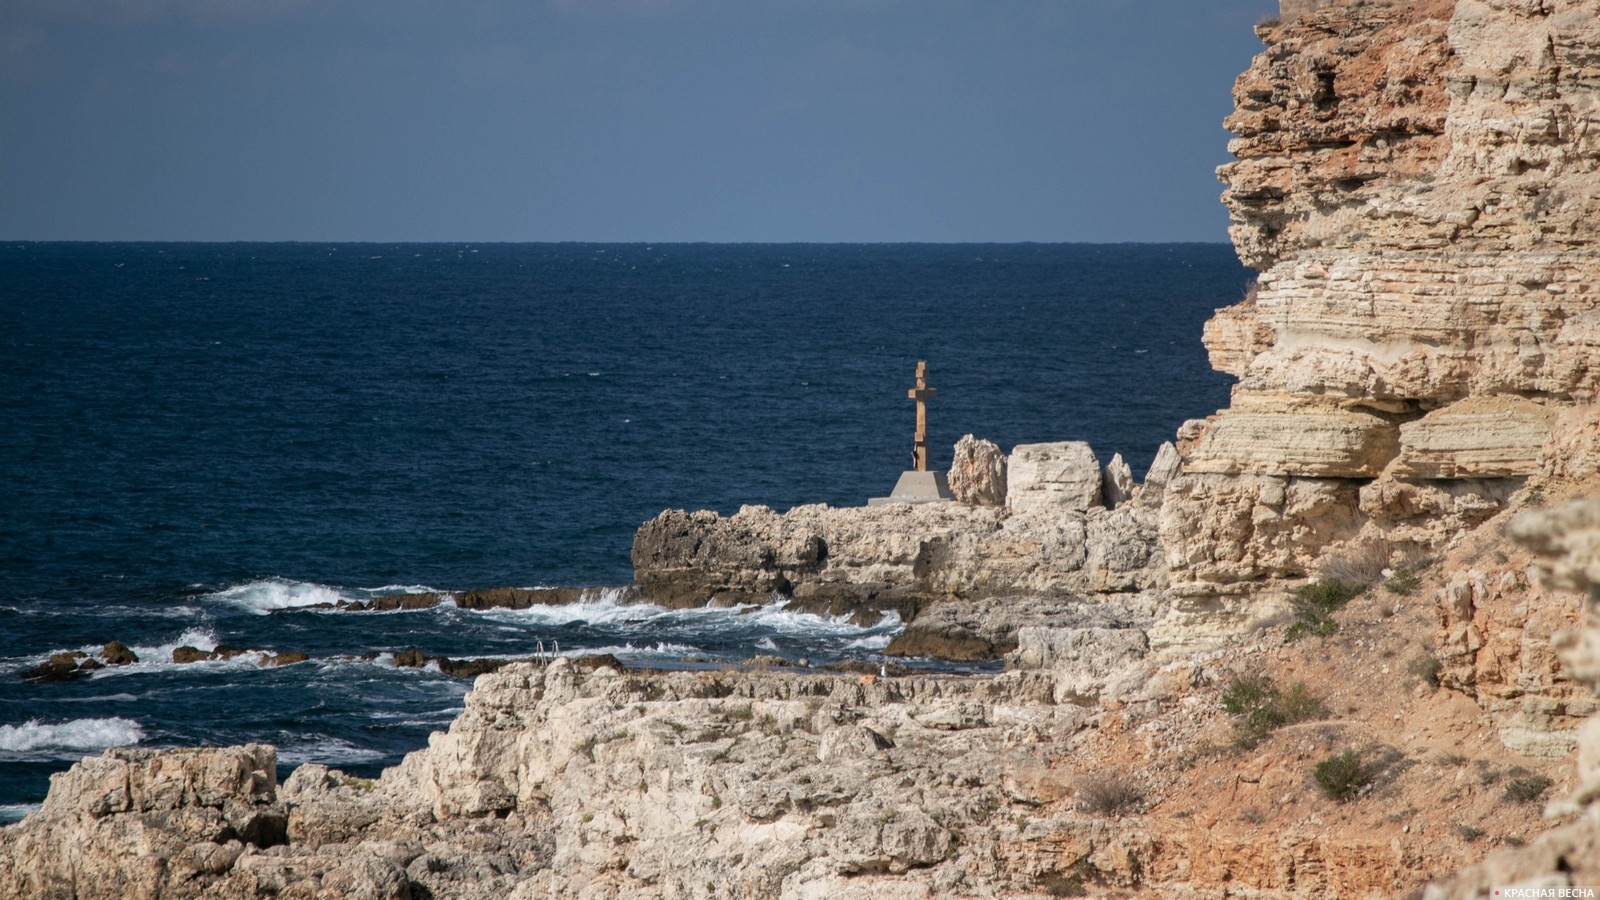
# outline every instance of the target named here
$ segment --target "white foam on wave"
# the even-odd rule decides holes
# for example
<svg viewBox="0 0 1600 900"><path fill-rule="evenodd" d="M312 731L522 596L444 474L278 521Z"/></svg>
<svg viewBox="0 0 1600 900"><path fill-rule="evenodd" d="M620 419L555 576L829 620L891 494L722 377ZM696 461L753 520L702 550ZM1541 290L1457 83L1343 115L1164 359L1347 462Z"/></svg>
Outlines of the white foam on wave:
<svg viewBox="0 0 1600 900"><path fill-rule="evenodd" d="M368 713L367 718L374 721L395 722L404 725L448 725L464 711L464 706L454 706L430 712L419 712L415 710L393 711L380 711Z"/></svg>
<svg viewBox="0 0 1600 900"><path fill-rule="evenodd" d="M779 634L795 636L842 637L893 634L903 629L903 623L895 611L884 612L876 624L869 626L858 625L848 616L831 616L788 610L786 601L776 601L762 606L737 608L733 613L746 622L752 622Z"/></svg>
<svg viewBox="0 0 1600 900"><path fill-rule="evenodd" d="M892 635L884 634L858 638L844 643L844 648L872 651L877 651L886 649L892 639Z"/></svg>
<svg viewBox="0 0 1600 900"><path fill-rule="evenodd" d="M577 658L587 656L611 655L621 659L629 659L651 657L677 658L701 654L700 648L680 643L658 642L652 646L637 646L630 642L619 645L614 645L591 648L563 649L558 655L569 658Z"/></svg>
<svg viewBox="0 0 1600 900"><path fill-rule="evenodd" d="M492 609L479 613L489 619L526 625L568 626L578 624L615 627L644 627L679 630L689 634L708 628L758 629L788 636L843 637L889 634L902 630L903 624L895 611L884 612L878 623L870 626L859 626L847 616L830 616L788 610L786 601L779 600L763 605L669 609L654 604L621 602L622 590L597 591L597 597L566 605L536 606L518 610Z"/></svg>
<svg viewBox="0 0 1600 900"><path fill-rule="evenodd" d="M21 725L0 725L0 754L39 758L73 757L84 751L136 744L144 739L143 729L136 721L120 717L75 719L58 723L44 723L37 720L30 720Z"/></svg>
<svg viewBox="0 0 1600 900"><path fill-rule="evenodd" d="M118 693L109 695L75 698L59 698L54 702L71 703L110 702L135 702L139 700L138 696L128 693Z"/></svg>
<svg viewBox="0 0 1600 900"><path fill-rule="evenodd" d="M582 623L597 625L622 625L644 621L672 612L661 607L647 604L619 604L615 595L603 594L597 599L585 599L575 603L556 605L535 605L522 609L492 608L476 613L491 620L536 625L565 626Z"/></svg>
<svg viewBox="0 0 1600 900"><path fill-rule="evenodd" d="M202 611L199 607L184 605L154 609L140 608L136 610L137 614L164 618L181 619L189 620L201 615Z"/></svg>
<svg viewBox="0 0 1600 900"><path fill-rule="evenodd" d="M256 614L265 615L276 611L337 603L341 600L351 601L359 598L342 594L336 588L314 583L275 578L236 585L205 595L203 599L229 604Z"/></svg>
<svg viewBox="0 0 1600 900"><path fill-rule="evenodd" d="M278 762L296 765L315 763L327 765L354 764L373 762L385 758L386 754L377 750L357 746L341 739L312 736L311 740L280 748L278 752Z"/></svg>
<svg viewBox="0 0 1600 900"><path fill-rule="evenodd" d="M216 632L207 626L187 628L171 641L158 645L135 645L129 648L138 656L138 662L119 666L108 666L91 672L92 679L110 678L133 674L175 671L215 671L219 669L235 669L246 670L259 668L266 654L261 651L247 651L228 659L206 660L189 663L177 663L172 660L173 651L180 647L188 646L206 652L214 651L219 643ZM98 654L100 647L81 648L86 652Z"/></svg>
<svg viewBox="0 0 1600 900"><path fill-rule="evenodd" d="M392 584L374 588L363 588L359 591L371 597L386 596L400 594L443 594L446 593L430 586L419 584L404 585L400 584Z"/></svg>
<svg viewBox="0 0 1600 900"><path fill-rule="evenodd" d="M26 816L42 808L42 804L35 803L31 804L0 804L0 825L8 824L20 821Z"/></svg>
<svg viewBox="0 0 1600 900"><path fill-rule="evenodd" d="M218 641L215 630L205 627L192 627L182 631L175 641L157 648L170 658L171 651L181 646L190 646L200 650L210 652L217 647Z"/></svg>

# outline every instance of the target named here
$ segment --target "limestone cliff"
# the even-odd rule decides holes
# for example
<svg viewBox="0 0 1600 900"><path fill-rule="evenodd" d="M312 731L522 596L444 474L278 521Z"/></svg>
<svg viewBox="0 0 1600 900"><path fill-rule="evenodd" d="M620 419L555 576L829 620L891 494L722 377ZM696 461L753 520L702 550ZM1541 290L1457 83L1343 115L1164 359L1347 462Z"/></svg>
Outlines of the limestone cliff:
<svg viewBox="0 0 1600 900"><path fill-rule="evenodd" d="M1600 27L1591 4L1571 0L1370 0L1366 2L1285 2L1283 18L1257 27L1266 48L1234 85L1236 111L1226 120L1236 161L1220 168L1236 250L1260 275L1245 302L1220 311L1204 330L1213 365L1240 378L1230 407L1188 429L1183 469L1163 510L1162 535L1180 608L1224 604L1245 585L1312 574L1314 561L1329 545L1366 542L1435 549L1504 508L1511 493L1537 474L1562 415L1584 415L1600 383L1600 138L1592 125L1600 102Z"/></svg>
<svg viewBox="0 0 1600 900"><path fill-rule="evenodd" d="M1600 505L1540 506L1600 491L1596 286L1600 151L1590 123L1600 104L1600 15L1579 0L1284 0L1284 17L1257 29L1268 46L1236 84L1234 162L1221 170L1239 255L1262 273L1254 292L1206 326L1213 364L1241 379L1229 409L1184 427L1137 489L1124 468L1073 442L1016 448L1008 459L973 440L959 456L962 503L845 510L747 508L732 516L669 510L639 530L633 555L643 596L673 605L770 601L871 618L893 610L953 653L1005 654L1007 672L988 677L846 675L802 669L656 673L520 662L478 679L457 722L375 781L308 764L278 784L270 747L108 752L55 777L44 809L0 833L0 896L34 898L213 898L862 897L1130 895L1152 897L1474 897L1494 883L1557 885L1600 881L1600 623ZM1290 589L1360 547L1410 576L1383 574L1319 636L1289 643L1285 622L1266 620ZM1344 784L1325 784L1324 764L1353 759Z"/></svg>

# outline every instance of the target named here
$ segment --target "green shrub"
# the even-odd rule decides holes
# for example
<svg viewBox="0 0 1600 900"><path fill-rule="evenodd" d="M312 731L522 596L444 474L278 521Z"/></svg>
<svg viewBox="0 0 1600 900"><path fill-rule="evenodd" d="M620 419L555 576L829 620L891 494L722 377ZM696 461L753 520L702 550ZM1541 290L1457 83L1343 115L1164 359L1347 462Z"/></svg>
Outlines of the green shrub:
<svg viewBox="0 0 1600 900"><path fill-rule="evenodd" d="M1309 582L1296 589L1291 597L1290 605L1297 619L1286 629L1285 639L1290 642L1306 635L1327 636L1337 631L1338 626L1331 616L1364 590L1364 586L1330 579Z"/></svg>
<svg viewBox="0 0 1600 900"><path fill-rule="evenodd" d="M1248 713L1267 702L1276 692L1276 687L1269 677L1258 675L1240 675L1231 682L1221 695L1223 711L1238 714Z"/></svg>
<svg viewBox="0 0 1600 900"><path fill-rule="evenodd" d="M1242 675L1233 680L1222 694L1222 708L1228 712L1242 717L1234 723L1235 743L1245 749L1256 747L1270 732L1286 725L1325 718L1329 715L1328 707L1302 682L1295 682L1285 690L1279 688L1269 677L1258 675Z"/></svg>
<svg viewBox="0 0 1600 900"><path fill-rule="evenodd" d="M1295 682L1279 696L1277 704L1285 724L1289 724L1325 718L1329 715L1328 709L1304 682Z"/></svg>
<svg viewBox="0 0 1600 900"><path fill-rule="evenodd" d="M1325 796L1339 802L1344 802L1354 798L1365 787L1372 782L1372 773L1363 763L1359 752L1351 750L1327 758L1316 765L1313 772L1314 779Z"/></svg>
<svg viewBox="0 0 1600 900"><path fill-rule="evenodd" d="M1416 590L1420 582L1419 574L1408 567L1403 567L1392 571L1391 575L1384 581L1383 586L1391 592L1400 595L1410 595Z"/></svg>

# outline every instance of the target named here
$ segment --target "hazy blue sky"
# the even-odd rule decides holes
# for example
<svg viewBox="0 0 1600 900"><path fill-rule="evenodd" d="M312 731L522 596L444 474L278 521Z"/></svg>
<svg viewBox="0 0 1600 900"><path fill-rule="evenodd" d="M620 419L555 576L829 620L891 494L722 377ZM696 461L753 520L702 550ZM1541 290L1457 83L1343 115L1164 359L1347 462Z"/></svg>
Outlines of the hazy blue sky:
<svg viewBox="0 0 1600 900"><path fill-rule="evenodd" d="M1222 120L1233 79L1260 47L1250 26L1277 8L1272 0L18 0L0 3L0 238L209 240L1226 241L1214 167L1228 159Z"/></svg>

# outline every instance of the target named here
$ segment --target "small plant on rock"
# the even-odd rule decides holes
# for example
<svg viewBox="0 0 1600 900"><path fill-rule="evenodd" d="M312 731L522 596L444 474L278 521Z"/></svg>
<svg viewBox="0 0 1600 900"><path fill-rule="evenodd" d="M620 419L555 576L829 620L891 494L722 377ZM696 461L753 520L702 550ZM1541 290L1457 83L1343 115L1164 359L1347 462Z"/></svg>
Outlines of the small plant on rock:
<svg viewBox="0 0 1600 900"><path fill-rule="evenodd" d="M1351 587L1357 593L1374 584L1381 582L1385 577L1394 548L1388 541L1379 540L1347 548L1340 552L1331 554L1323 560L1319 568L1320 579Z"/></svg>
<svg viewBox="0 0 1600 900"><path fill-rule="evenodd" d="M1357 751L1351 750L1329 757L1317 764L1312 774L1320 790L1330 799L1340 802L1346 802L1357 796L1372 780L1372 772L1363 763L1361 756Z"/></svg>
<svg viewBox="0 0 1600 900"><path fill-rule="evenodd" d="M1420 578L1417 572L1408 567L1402 567L1392 571L1383 584L1386 590L1399 595L1410 595L1416 590L1420 582Z"/></svg>
<svg viewBox="0 0 1600 900"><path fill-rule="evenodd" d="M1080 810L1097 815L1117 815L1133 809L1143 802L1143 794L1128 780L1118 773L1106 772L1081 778L1078 782L1076 791Z"/></svg>
<svg viewBox="0 0 1600 900"><path fill-rule="evenodd" d="M1550 778L1540 775L1529 774L1522 777L1515 777L1508 781L1502 795L1502 801L1510 803L1535 803L1554 785Z"/></svg>
<svg viewBox="0 0 1600 900"><path fill-rule="evenodd" d="M1269 677L1258 675L1240 675L1223 691L1222 707L1225 711L1242 717L1234 723L1235 743L1244 750L1255 747L1270 733L1286 725L1326 718L1329 714L1327 707L1303 682L1296 682L1282 690Z"/></svg>
<svg viewBox="0 0 1600 900"><path fill-rule="evenodd" d="M1307 635L1329 636L1338 630L1338 624L1331 616L1364 590L1364 586L1335 580L1323 579L1305 584L1295 590L1289 603L1297 619L1285 630L1285 641L1292 641Z"/></svg>
<svg viewBox="0 0 1600 900"><path fill-rule="evenodd" d="M1424 654L1413 659L1407 666L1407 672L1431 687L1437 689L1441 683L1442 664L1438 658L1431 655Z"/></svg>

